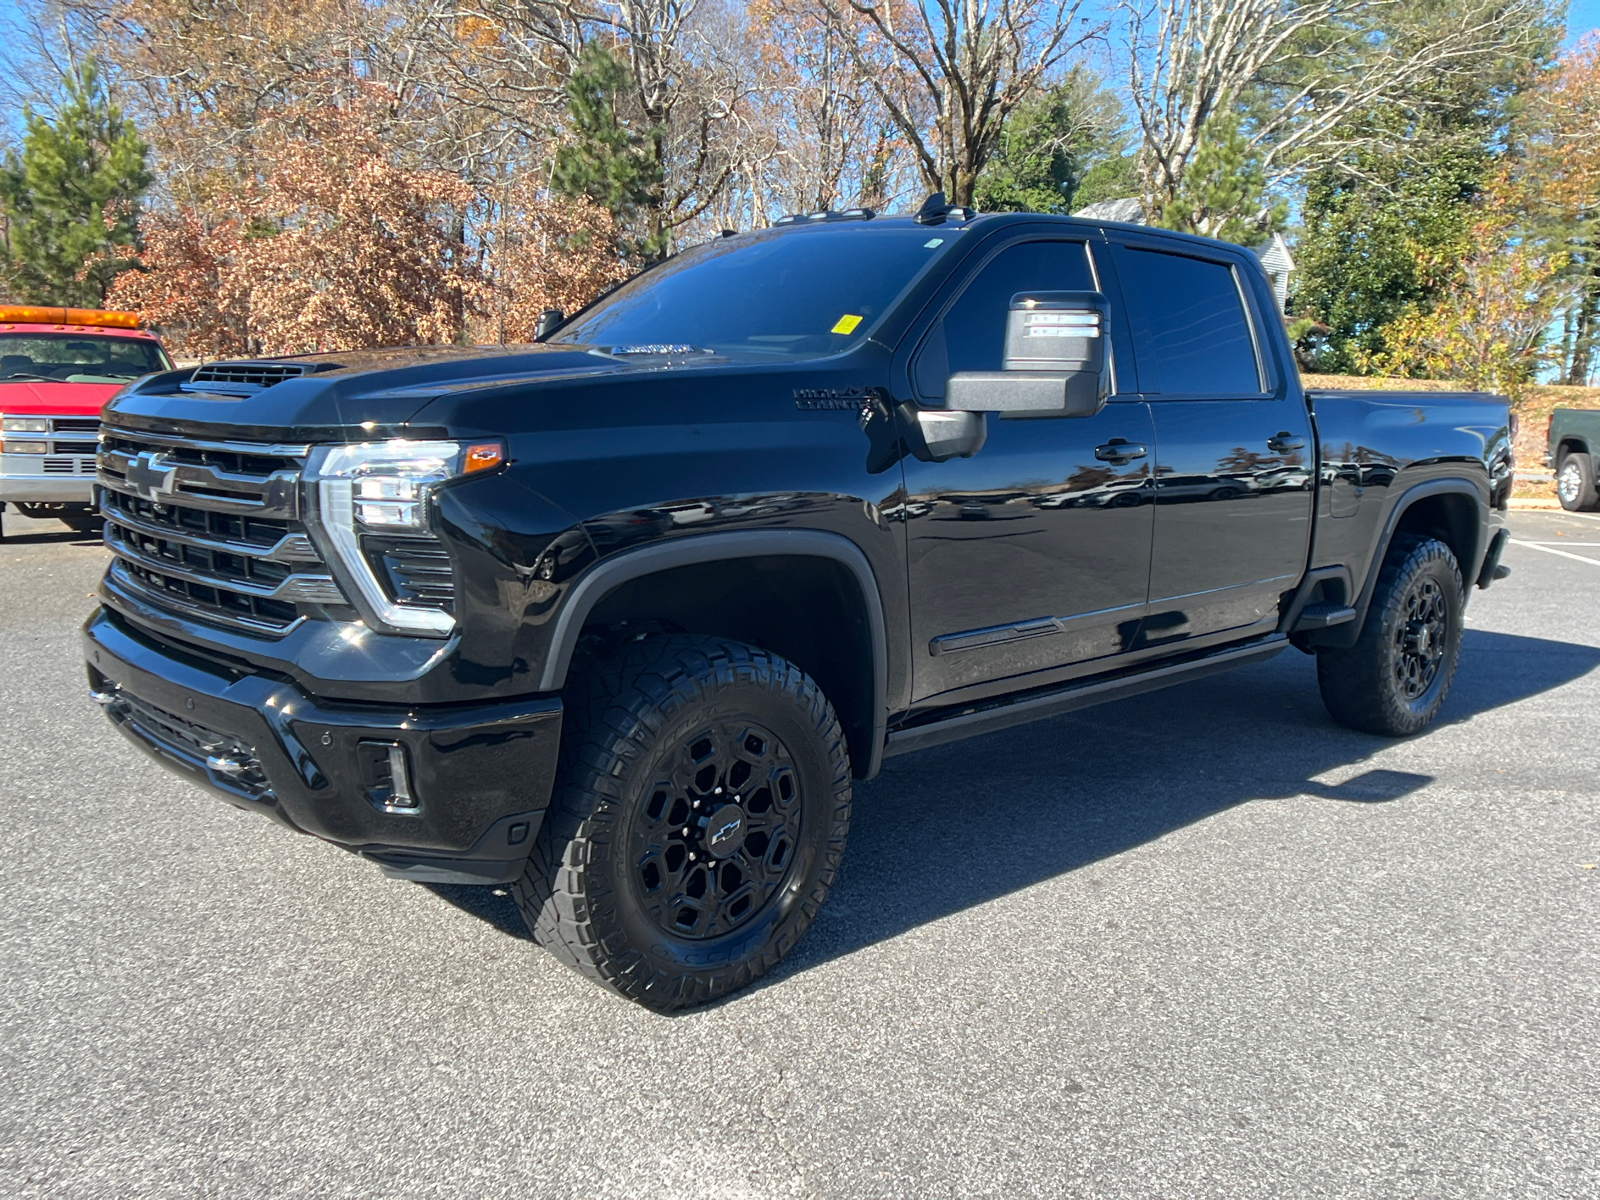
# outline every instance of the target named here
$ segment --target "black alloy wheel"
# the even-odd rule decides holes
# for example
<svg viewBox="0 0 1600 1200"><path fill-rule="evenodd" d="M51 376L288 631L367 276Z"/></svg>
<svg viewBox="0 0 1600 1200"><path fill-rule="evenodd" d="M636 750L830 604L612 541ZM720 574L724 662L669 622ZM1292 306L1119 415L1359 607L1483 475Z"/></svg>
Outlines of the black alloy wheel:
<svg viewBox="0 0 1600 1200"><path fill-rule="evenodd" d="M759 914L789 876L802 830L802 808L796 765L776 735L759 724L723 718L682 740L629 830L629 853L644 908L662 931L687 939L706 939L730 932Z"/></svg>
<svg viewBox="0 0 1600 1200"><path fill-rule="evenodd" d="M1395 538L1384 558L1362 629L1353 647L1317 650L1318 684L1327 709L1338 722L1355 729L1392 737L1416 734L1431 724L1445 700L1457 665L1463 633L1465 597L1460 569L1450 548L1437 539L1406 535Z"/></svg>
<svg viewBox="0 0 1600 1200"><path fill-rule="evenodd" d="M723 639L670 635L643 638L610 657L574 664L564 721L562 756L552 805L514 896L536 940L561 961L609 990L662 1012L704 1003L750 982L776 965L798 941L824 901L844 851L851 811L851 775L846 741L836 714L816 683L794 664L759 648Z"/></svg>
<svg viewBox="0 0 1600 1200"><path fill-rule="evenodd" d="M1394 627L1393 669L1398 687L1407 701L1414 701L1423 695L1433 683L1443 659L1448 638L1449 608L1439 582L1431 577L1421 577L1416 580L1401 602L1401 617Z"/></svg>

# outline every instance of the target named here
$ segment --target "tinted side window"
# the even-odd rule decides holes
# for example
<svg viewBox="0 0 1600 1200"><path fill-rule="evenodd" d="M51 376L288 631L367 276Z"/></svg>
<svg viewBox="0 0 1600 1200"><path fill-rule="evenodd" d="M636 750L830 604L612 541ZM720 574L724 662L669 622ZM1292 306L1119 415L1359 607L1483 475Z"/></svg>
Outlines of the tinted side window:
<svg viewBox="0 0 1600 1200"><path fill-rule="evenodd" d="M915 369L918 392L925 396L943 396L948 375L964 371L998 371L1001 367L1008 309L1012 296L1019 292L1047 290L1096 290L1084 242L1040 241L1015 244L1001 251L978 272L930 334L921 351Z"/></svg>
<svg viewBox="0 0 1600 1200"><path fill-rule="evenodd" d="M1141 391L1175 395L1255 395L1261 390L1254 349L1243 307L1230 267L1222 264L1165 252L1136 249L1116 244L1114 254L1137 358Z"/></svg>

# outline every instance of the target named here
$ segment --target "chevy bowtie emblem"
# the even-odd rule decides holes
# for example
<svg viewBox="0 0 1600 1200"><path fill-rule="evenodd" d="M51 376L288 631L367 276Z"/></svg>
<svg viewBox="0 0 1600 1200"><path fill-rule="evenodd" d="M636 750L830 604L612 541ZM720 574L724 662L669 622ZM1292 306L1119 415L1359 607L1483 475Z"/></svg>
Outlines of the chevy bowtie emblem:
<svg viewBox="0 0 1600 1200"><path fill-rule="evenodd" d="M175 491L176 466L169 466L163 453L143 451L129 462L126 473L127 482L133 486L140 496L153 503L162 497L171 497Z"/></svg>

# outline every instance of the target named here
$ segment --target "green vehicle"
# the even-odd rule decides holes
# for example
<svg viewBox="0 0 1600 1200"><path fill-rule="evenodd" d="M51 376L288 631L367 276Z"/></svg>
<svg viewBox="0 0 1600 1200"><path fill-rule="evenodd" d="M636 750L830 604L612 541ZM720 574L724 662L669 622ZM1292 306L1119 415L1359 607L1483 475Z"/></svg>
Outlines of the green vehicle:
<svg viewBox="0 0 1600 1200"><path fill-rule="evenodd" d="M1600 454L1600 410L1580 410L1558 408L1552 411L1547 433L1546 465L1554 468L1558 495L1564 510L1580 512L1600 511L1600 496L1596 484L1596 456Z"/></svg>

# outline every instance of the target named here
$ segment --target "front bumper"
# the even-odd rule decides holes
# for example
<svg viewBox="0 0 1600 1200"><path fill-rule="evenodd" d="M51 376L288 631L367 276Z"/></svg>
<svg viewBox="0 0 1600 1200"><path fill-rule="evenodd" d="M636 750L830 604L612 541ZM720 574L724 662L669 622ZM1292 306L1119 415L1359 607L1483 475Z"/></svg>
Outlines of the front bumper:
<svg viewBox="0 0 1600 1200"><path fill-rule="evenodd" d="M562 709L556 696L536 696L484 706L403 707L329 704L309 696L287 680L220 666L159 645L100 608L82 631L90 688L120 731L149 756L232 803L376 860L391 874L429 882L504 883L518 877L549 802L559 745ZM410 794L402 806L394 794L389 747L398 747Z"/></svg>
<svg viewBox="0 0 1600 1200"><path fill-rule="evenodd" d="M22 474L13 465L19 456L4 455L5 468L0 468L0 502L33 503L59 503L92 504L94 477L92 473L85 475L67 473L55 474ZM37 467L39 459L31 459L28 466Z"/></svg>

